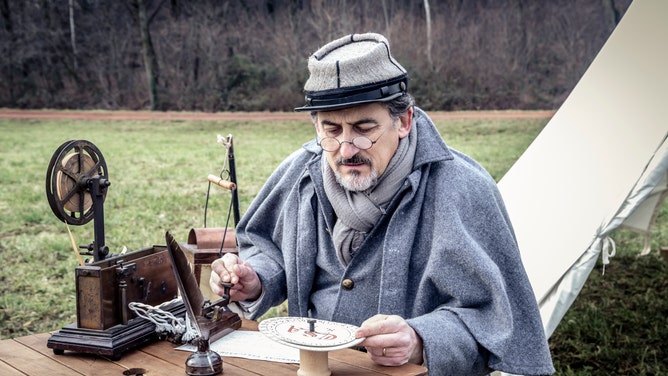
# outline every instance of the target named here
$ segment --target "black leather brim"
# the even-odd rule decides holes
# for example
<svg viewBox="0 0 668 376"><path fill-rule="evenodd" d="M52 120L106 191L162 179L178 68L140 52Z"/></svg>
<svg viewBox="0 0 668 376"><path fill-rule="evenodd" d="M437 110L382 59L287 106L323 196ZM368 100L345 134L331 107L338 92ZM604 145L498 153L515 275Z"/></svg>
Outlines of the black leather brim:
<svg viewBox="0 0 668 376"><path fill-rule="evenodd" d="M320 101L320 103L313 105L307 105L300 107L295 108L294 111L298 112L313 111L330 111L348 108L370 103L379 102L386 102L394 99L402 95L405 92L399 92L393 94L386 97L378 98L372 98L350 101L338 101L334 100L324 101Z"/></svg>

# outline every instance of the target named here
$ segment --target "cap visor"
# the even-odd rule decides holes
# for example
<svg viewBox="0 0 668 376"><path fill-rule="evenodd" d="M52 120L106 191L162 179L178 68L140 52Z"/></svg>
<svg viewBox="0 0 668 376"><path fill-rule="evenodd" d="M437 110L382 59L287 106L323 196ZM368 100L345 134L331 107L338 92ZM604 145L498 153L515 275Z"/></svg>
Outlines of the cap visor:
<svg viewBox="0 0 668 376"><path fill-rule="evenodd" d="M383 98L378 98L362 100L347 102L343 102L337 103L334 101L322 101L324 102L328 102L330 103L325 103L313 105L307 105L300 107L294 108L294 111L298 112L313 111L330 111L353 107L365 104L377 102L386 102L394 99L405 93L403 92L399 92Z"/></svg>

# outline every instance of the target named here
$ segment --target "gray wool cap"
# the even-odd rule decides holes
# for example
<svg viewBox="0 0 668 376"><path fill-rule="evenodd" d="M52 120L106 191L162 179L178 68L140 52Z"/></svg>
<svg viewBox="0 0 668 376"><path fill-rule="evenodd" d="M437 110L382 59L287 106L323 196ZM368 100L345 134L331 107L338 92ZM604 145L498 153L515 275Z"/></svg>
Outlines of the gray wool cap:
<svg viewBox="0 0 668 376"><path fill-rule="evenodd" d="M374 102L385 102L398 97L407 91L407 71L391 56L389 44L386 38L379 34L374 33L352 34L333 41L320 48L308 59L308 67L310 75L304 87L306 105L294 109L296 111L310 111L333 110Z"/></svg>

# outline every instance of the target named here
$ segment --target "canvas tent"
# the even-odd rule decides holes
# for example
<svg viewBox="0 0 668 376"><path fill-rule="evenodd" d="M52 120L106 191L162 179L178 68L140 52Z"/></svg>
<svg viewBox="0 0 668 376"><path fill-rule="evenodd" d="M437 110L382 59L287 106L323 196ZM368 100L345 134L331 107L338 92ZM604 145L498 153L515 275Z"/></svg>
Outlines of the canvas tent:
<svg viewBox="0 0 668 376"><path fill-rule="evenodd" d="M567 99L535 140L501 180L499 186L517 235L520 251L539 304L546 333L550 336L580 291L600 255L606 263L613 244L609 237L611 232L622 225L649 234L656 210L665 196L668 166L668 81L668 0L635 0L604 46Z"/></svg>

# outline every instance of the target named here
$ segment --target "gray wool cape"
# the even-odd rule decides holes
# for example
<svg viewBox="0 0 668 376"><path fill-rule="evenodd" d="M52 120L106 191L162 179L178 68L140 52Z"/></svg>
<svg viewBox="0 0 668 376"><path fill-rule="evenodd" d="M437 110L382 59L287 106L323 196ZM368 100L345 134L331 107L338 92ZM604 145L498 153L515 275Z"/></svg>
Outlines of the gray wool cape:
<svg viewBox="0 0 668 376"><path fill-rule="evenodd" d="M237 227L237 238L241 257L249 262L258 274L263 286L263 296L254 306L252 318L256 318L272 307L288 300L289 316L310 317L358 325L376 313L402 316L423 339L425 359L430 375L483 375L495 370L524 375L542 375L554 372L535 297L523 267L512 227L494 180L481 166L469 157L447 146L426 114L416 107L413 126L417 127L417 148L412 172L346 267L339 261L330 235L336 218L324 190L321 168L322 150L311 140L279 165L256 197ZM342 288L343 279L353 280L353 289Z"/></svg>

